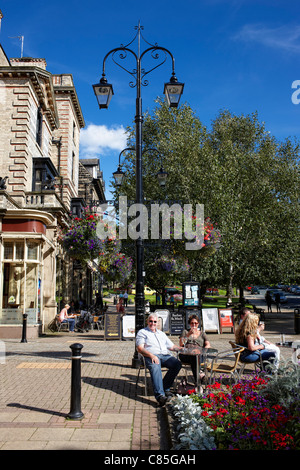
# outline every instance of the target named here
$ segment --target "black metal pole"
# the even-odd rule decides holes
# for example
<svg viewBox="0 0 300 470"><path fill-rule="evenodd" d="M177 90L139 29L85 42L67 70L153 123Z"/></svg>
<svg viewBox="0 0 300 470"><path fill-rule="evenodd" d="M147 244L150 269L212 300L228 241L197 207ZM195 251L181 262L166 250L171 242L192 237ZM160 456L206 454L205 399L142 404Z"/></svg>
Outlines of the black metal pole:
<svg viewBox="0 0 300 470"><path fill-rule="evenodd" d="M83 344L75 343L70 346L72 353L72 360L71 383L71 403L70 412L67 416L68 419L76 420L81 419L85 416L84 415L81 410L81 357L82 359L81 352L82 347L83 349Z"/></svg>
<svg viewBox="0 0 300 470"><path fill-rule="evenodd" d="M136 128L136 204L143 204L143 188L142 165L142 125L143 121L142 110L141 87L141 78L140 57L137 58L137 87L136 110L135 122ZM135 308L135 334L144 327L145 323L144 291L144 242L142 236L139 236L136 241L136 285ZM135 349L132 361L132 367L137 368L139 365L138 355ZM140 233L143 233L143 227L139 226Z"/></svg>
<svg viewBox="0 0 300 470"><path fill-rule="evenodd" d="M21 343L27 343L27 316L28 316L27 314L23 314L23 319L22 332L22 336Z"/></svg>
<svg viewBox="0 0 300 470"><path fill-rule="evenodd" d="M103 60L103 64L102 77L98 85L93 85L94 91L97 97L100 109L107 108L111 97L113 93L112 85L107 83L105 76L105 68L106 60L111 54L115 63L131 75L136 77L136 85L137 90L135 123L136 129L136 204L143 204L143 188L142 165L142 127L143 119L142 112L141 85L147 85L147 81L144 77L153 70L165 63L167 54L171 57L172 63L172 85L177 82L175 75L175 63L174 58L170 51L157 45L151 45L141 53L140 49L141 31L144 28L139 24L137 28L137 34L134 39L138 38L138 54L127 47L134 41L132 41L126 46L123 45L113 49L106 54ZM144 228L140 224L139 231L140 235L136 241L136 285L135 308L135 334L145 326L144 286L144 243L143 238ZM144 55L151 53L153 59L159 59L158 51L162 51L166 56L156 66L147 71L141 68L141 61ZM132 54L136 61L137 68L132 71L128 70L113 58L120 52L120 59L125 59L128 54ZM139 363L137 352L135 350L132 362L132 367L138 367ZM178 103L170 105L177 107ZM135 86L131 81L130 86ZM119 156L119 164L120 162L120 154ZM143 223L141 218L141 224Z"/></svg>

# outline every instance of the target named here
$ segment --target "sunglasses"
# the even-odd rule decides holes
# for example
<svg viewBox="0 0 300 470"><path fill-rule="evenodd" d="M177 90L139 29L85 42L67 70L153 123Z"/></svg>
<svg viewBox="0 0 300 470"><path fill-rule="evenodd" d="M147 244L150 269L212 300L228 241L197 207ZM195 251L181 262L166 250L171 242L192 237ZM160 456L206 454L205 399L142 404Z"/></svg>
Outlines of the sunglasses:
<svg viewBox="0 0 300 470"><path fill-rule="evenodd" d="M194 325L198 325L200 323L198 322L192 322L189 324Z"/></svg>
<svg viewBox="0 0 300 470"><path fill-rule="evenodd" d="M149 320L149 323L157 323L157 321L151 320Z"/></svg>

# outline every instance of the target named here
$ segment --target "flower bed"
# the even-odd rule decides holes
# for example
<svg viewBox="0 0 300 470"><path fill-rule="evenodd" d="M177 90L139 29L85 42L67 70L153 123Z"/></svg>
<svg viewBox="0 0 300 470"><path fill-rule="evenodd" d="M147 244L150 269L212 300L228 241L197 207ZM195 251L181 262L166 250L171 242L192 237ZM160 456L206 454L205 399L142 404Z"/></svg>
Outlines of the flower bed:
<svg viewBox="0 0 300 470"><path fill-rule="evenodd" d="M227 450L300 450L299 386L300 367L290 366L272 376L263 378L257 377L250 380L245 380L231 387L223 387L218 383L208 387L203 396L192 395L183 397L178 395L171 403L172 411L176 424L176 449Z"/></svg>

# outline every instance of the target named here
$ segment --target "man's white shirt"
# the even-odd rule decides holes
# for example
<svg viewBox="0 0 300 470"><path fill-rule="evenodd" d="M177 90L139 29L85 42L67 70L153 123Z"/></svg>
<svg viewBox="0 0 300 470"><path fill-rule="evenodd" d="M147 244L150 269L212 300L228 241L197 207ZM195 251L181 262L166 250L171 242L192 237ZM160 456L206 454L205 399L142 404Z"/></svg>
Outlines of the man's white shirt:
<svg viewBox="0 0 300 470"><path fill-rule="evenodd" d="M160 330L156 330L154 333L148 326L138 331L136 338L136 345L137 347L142 345L147 351L155 355L162 354L169 354L169 349L173 347L174 343L169 339L165 333Z"/></svg>

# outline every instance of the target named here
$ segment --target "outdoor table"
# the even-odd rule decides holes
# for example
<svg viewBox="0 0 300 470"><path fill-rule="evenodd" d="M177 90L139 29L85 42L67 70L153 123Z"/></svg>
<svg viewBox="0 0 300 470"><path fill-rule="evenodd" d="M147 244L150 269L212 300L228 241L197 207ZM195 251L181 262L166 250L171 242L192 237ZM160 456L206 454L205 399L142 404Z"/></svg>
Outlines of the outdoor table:
<svg viewBox="0 0 300 470"><path fill-rule="evenodd" d="M201 384L199 374L200 368L200 364L203 363L204 365L204 373L207 378L207 365L209 359L213 359L218 352L218 350L214 348L210 348L200 347L192 345L188 345L178 352L183 355L196 356L196 374L197 380L196 387L198 394L200 394L201 388Z"/></svg>

